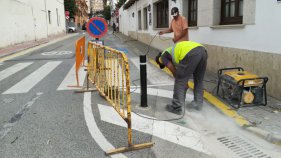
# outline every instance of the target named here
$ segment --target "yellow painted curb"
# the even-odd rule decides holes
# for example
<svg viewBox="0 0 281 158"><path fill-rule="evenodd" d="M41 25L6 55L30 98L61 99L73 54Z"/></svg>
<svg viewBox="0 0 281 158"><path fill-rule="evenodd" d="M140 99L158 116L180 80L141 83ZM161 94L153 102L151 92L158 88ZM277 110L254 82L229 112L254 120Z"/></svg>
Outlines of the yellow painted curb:
<svg viewBox="0 0 281 158"><path fill-rule="evenodd" d="M223 113L227 116L233 118L237 124L239 124L241 126L246 126L250 124L246 119L238 114L235 110L231 109L216 97L210 93L205 90L204 91L204 98L210 103L216 107ZM189 88L194 89L194 83L190 81L189 81L187 85ZM150 59L149 58L150 63L151 63L156 66L159 67L157 63L154 60ZM172 73L168 70L170 69L164 68L163 71L164 71L170 75L172 76Z"/></svg>
<svg viewBox="0 0 281 158"><path fill-rule="evenodd" d="M7 57L0 58L0 62L2 62L15 58L29 53L30 51L30 49L27 49L29 50L21 51L21 52L6 56Z"/></svg>

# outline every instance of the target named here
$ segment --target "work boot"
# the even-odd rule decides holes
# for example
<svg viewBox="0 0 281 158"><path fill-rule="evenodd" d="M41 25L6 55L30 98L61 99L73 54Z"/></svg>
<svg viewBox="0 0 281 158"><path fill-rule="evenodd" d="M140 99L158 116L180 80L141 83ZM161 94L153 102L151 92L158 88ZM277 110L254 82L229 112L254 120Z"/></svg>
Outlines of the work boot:
<svg viewBox="0 0 281 158"><path fill-rule="evenodd" d="M175 108L170 104L167 104L166 106L166 110L170 112L178 115L182 115L182 108L181 107Z"/></svg>
<svg viewBox="0 0 281 158"><path fill-rule="evenodd" d="M198 111L200 111L202 109L203 103L198 102L194 101L193 101L189 104L187 104L187 108L194 109Z"/></svg>

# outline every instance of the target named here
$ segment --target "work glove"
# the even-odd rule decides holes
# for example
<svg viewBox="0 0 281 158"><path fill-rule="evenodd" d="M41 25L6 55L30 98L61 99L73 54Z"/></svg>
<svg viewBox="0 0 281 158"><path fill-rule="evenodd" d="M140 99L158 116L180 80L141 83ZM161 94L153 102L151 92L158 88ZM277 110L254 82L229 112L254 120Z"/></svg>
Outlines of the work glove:
<svg viewBox="0 0 281 158"><path fill-rule="evenodd" d="M160 62L160 58L162 53L160 51L159 53L155 58L156 63L159 65L160 69L166 68L165 67L165 65Z"/></svg>

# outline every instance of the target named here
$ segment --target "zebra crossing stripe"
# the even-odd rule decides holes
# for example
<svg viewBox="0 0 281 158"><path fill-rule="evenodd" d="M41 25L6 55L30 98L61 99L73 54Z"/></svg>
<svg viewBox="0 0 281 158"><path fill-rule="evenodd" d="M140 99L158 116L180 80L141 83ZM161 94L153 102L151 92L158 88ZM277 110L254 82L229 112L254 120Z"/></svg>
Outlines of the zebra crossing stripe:
<svg viewBox="0 0 281 158"><path fill-rule="evenodd" d="M77 83L76 79L75 64L73 66L68 73L60 85L57 89L58 90L67 90L80 89L82 88L70 87L67 86L71 85L76 85ZM86 77L86 73L87 73L82 67L79 71L78 75L79 79L79 85L82 86Z"/></svg>
<svg viewBox="0 0 281 158"><path fill-rule="evenodd" d="M25 68L33 63L34 62L28 62L26 63L19 63L8 68L0 72L0 81L1 81L10 76L18 72L19 71L23 70Z"/></svg>
<svg viewBox="0 0 281 158"><path fill-rule="evenodd" d="M59 65L62 61L56 61L52 62L49 62L42 66L38 69L32 73L15 85L3 93L4 94L10 94L21 93L25 93L29 91L31 89L45 77Z"/></svg>

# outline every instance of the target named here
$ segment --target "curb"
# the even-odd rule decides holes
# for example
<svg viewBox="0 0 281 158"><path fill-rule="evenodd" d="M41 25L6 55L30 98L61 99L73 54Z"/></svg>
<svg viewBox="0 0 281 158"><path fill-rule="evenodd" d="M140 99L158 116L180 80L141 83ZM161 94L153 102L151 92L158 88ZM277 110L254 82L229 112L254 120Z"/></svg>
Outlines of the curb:
<svg viewBox="0 0 281 158"><path fill-rule="evenodd" d="M245 129L250 132L256 134L256 135L261 137L267 141L273 143L278 144L276 145L281 145L281 135L274 134L269 132L256 127L246 127Z"/></svg>
<svg viewBox="0 0 281 158"><path fill-rule="evenodd" d="M77 33L73 33L75 34L67 35L66 36L56 39L55 39L51 41L44 43L32 46L23 50L15 52L13 52L10 54L5 55L1 57L0 58L0 63L11 59L16 57L30 53L33 51L35 51L41 48L55 43L63 40L68 39L77 35L79 34Z"/></svg>
<svg viewBox="0 0 281 158"><path fill-rule="evenodd" d="M215 96L205 90L204 91L204 98L210 103L218 109L225 115L231 118L243 129L254 134L271 143L273 143L281 146L281 135L275 134L261 129L256 127L251 126L249 121L243 117L238 114L235 110L230 110L229 107L222 102ZM148 61L155 66L158 67L158 66L154 60L150 58L148 58ZM162 70L169 75L172 76L172 73L166 68ZM193 88L193 82L189 82L188 85L192 90ZM117 36L119 39L122 38L117 35L114 35Z"/></svg>
<svg viewBox="0 0 281 158"><path fill-rule="evenodd" d="M251 125L250 124L250 122L243 117L239 115L236 111L231 109L216 97L210 93L205 90L204 91L204 99L205 99L210 103L220 110L223 114L233 119L238 125L242 127ZM194 83L190 81L187 84L188 87L192 89L194 89ZM154 60L150 59L149 58L150 63L151 63L156 66L157 66L157 64ZM163 70L170 75L172 75L170 71L166 68L163 69Z"/></svg>
<svg viewBox="0 0 281 158"><path fill-rule="evenodd" d="M113 35L120 39L121 40L123 41L122 42L135 41L135 39L132 39L128 38L124 40L121 39L123 39L123 38L119 36L120 35L113 33L115 34L111 34Z"/></svg>
<svg viewBox="0 0 281 158"><path fill-rule="evenodd" d="M271 143L278 144L276 145L281 145L281 135L277 135L261 129L259 128L250 126L250 122L243 117L241 116L233 110L229 110L228 106L223 103L218 99L210 93L205 90L204 91L204 98L210 103L222 112L222 113L231 118L241 127L249 132L250 132L258 136ZM172 77L172 75L170 71L166 68L162 70ZM191 83L190 80L187 85L192 89L193 89L194 85L192 81ZM157 66L156 62L154 60L150 59L149 58L149 62L153 64L155 66Z"/></svg>

